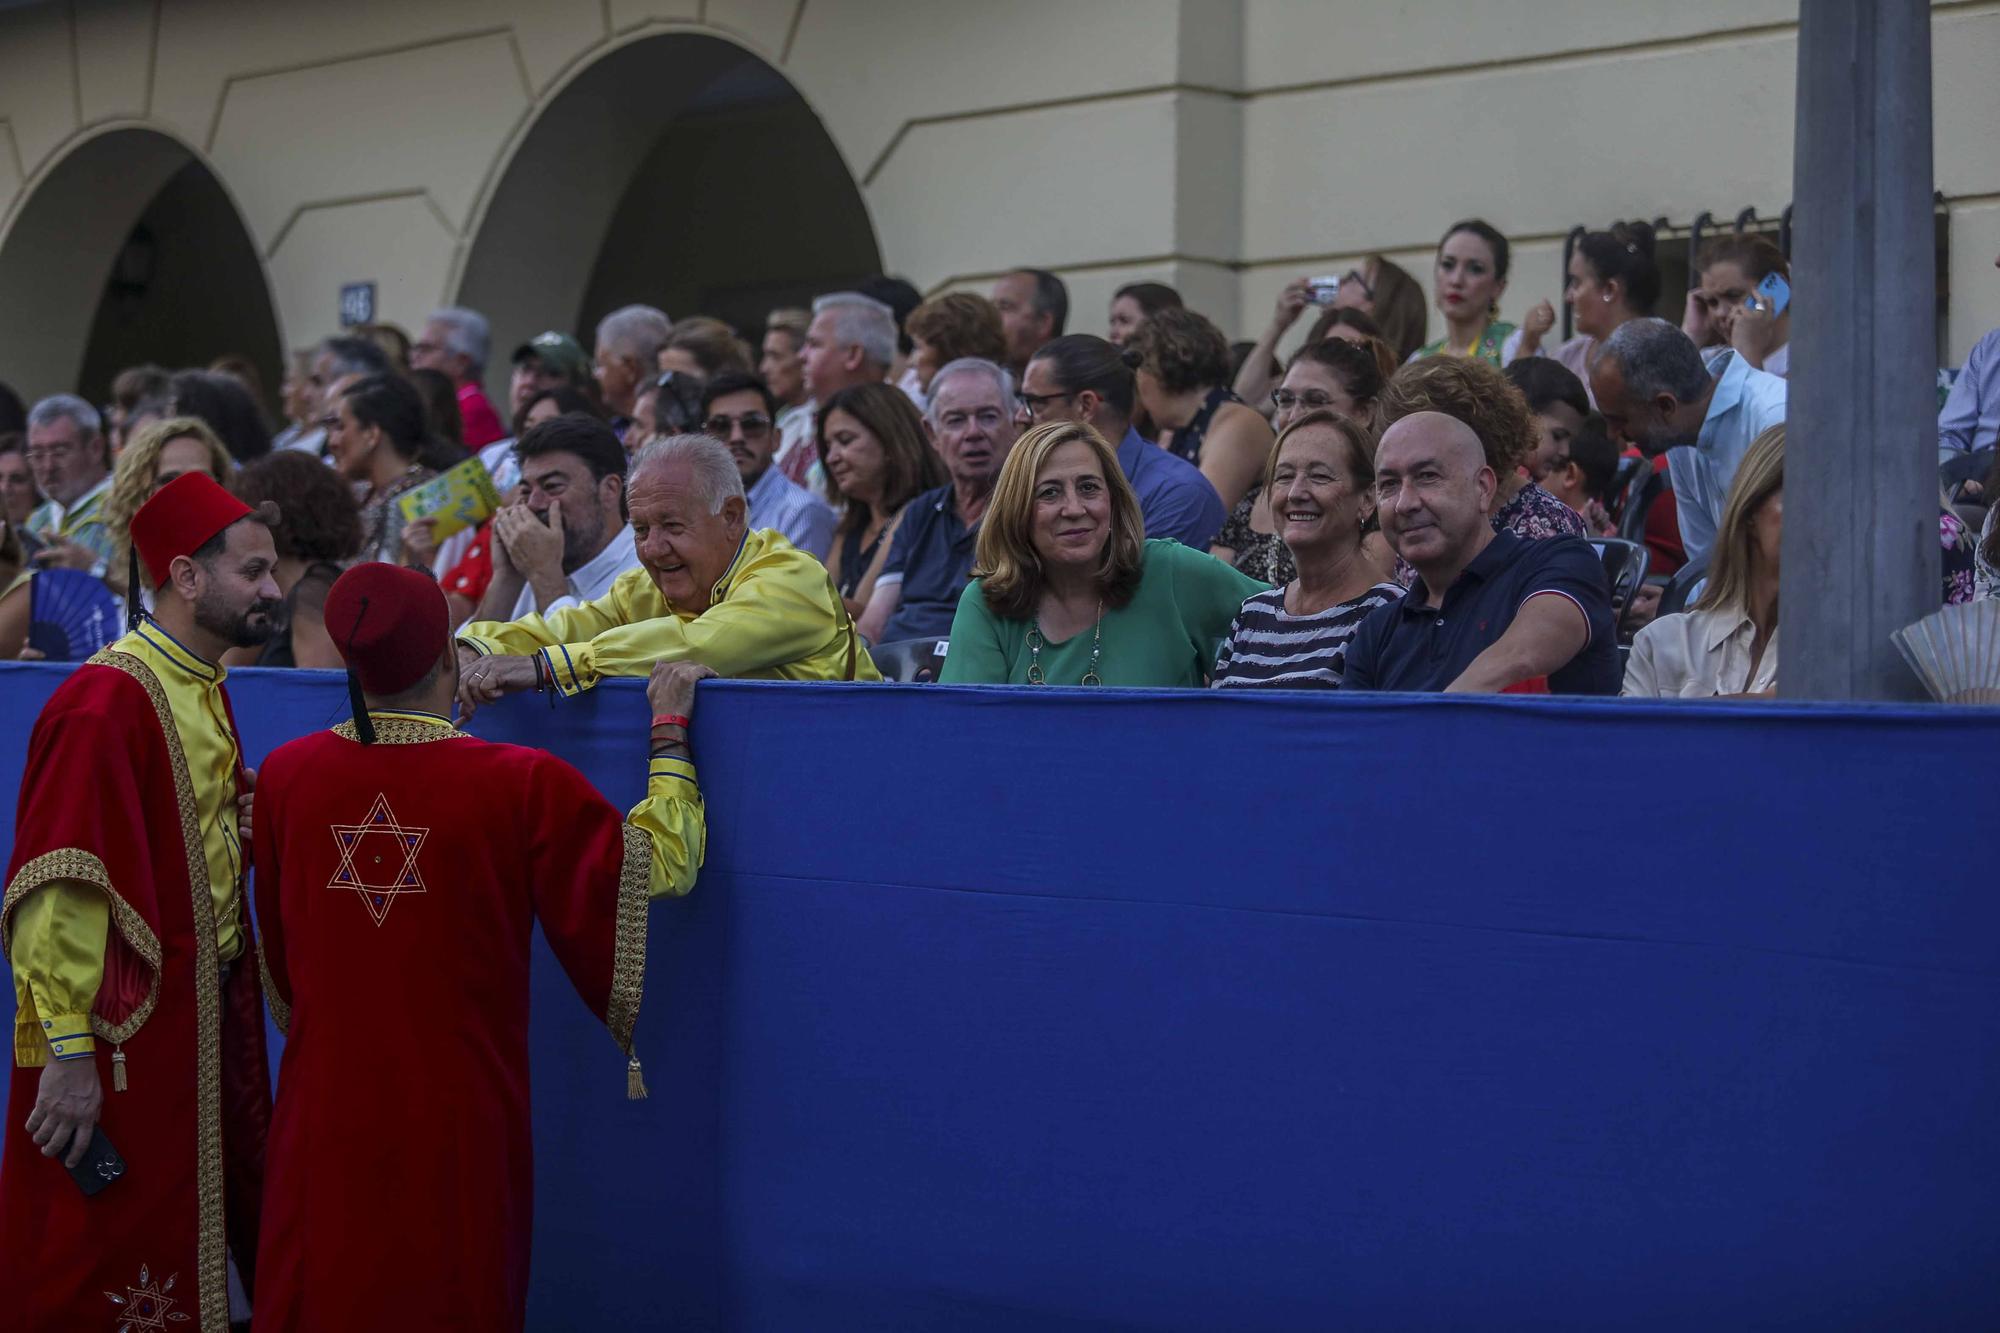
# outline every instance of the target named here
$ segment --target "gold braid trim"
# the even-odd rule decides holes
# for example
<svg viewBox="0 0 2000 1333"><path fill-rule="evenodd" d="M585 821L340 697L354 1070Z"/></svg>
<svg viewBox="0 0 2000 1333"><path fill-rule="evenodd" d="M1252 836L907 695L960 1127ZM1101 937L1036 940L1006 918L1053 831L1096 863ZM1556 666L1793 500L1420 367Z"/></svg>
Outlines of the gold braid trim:
<svg viewBox="0 0 2000 1333"><path fill-rule="evenodd" d="M282 997L274 984L269 968L263 939L261 934L255 943L261 984L274 1024L281 1035L288 1035L291 1007Z"/></svg>
<svg viewBox="0 0 2000 1333"><path fill-rule="evenodd" d="M146 996L121 1023L111 1023L93 1011L89 1017L94 1033L115 1045L131 1039L152 1013L159 994L162 957L160 942L148 924L113 887L105 865L95 854L79 848L66 848L43 854L25 863L12 879L0 901L0 944L11 958L12 912L32 892L58 880L88 883L103 893L109 903L113 924L127 944L149 965L151 976Z"/></svg>
<svg viewBox="0 0 2000 1333"><path fill-rule="evenodd" d="M168 751L188 864L188 878L193 900L194 972L192 979L196 999L197 1081L197 1292L201 1314L201 1333L228 1333L228 1290L224 1206L224 1164L221 1118L221 1000L215 915L195 796L182 745L165 690L149 667L133 655L106 649L90 659L90 663L125 671L148 692Z"/></svg>
<svg viewBox="0 0 2000 1333"><path fill-rule="evenodd" d="M410 745L445 741L474 739L466 733L429 724L396 719L372 718L377 745ZM350 741L360 741L351 719L332 728L334 733Z"/></svg>
<svg viewBox="0 0 2000 1333"><path fill-rule="evenodd" d="M647 945L650 879L653 853L652 839L644 829L628 823L623 825L624 853L617 892L613 967L606 1013L606 1025L620 1049L630 1057L633 1050L633 1034L642 998Z"/></svg>

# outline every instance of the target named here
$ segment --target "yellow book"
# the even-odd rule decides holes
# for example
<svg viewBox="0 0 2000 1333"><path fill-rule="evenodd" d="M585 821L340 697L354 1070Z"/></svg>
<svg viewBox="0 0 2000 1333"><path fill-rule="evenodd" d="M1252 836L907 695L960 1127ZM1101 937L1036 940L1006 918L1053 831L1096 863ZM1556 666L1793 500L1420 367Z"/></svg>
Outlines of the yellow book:
<svg viewBox="0 0 2000 1333"><path fill-rule="evenodd" d="M487 520L499 507L498 493L484 464L475 455L398 498L398 504L406 522L414 522L426 518L436 519L432 537L439 542L461 530L474 527Z"/></svg>

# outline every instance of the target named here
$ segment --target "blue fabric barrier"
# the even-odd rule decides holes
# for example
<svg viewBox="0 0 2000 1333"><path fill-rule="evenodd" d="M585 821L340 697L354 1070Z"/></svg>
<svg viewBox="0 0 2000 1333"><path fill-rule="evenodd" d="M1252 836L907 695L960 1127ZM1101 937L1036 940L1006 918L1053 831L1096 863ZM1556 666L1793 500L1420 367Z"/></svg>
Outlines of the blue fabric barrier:
<svg viewBox="0 0 2000 1333"><path fill-rule="evenodd" d="M653 1098L627 1104L617 1055L546 957L535 978L536 1243L531 1328L1056 1329L1992 1327L2000 1298L2000 901L1988 846L2000 711L1036 690L716 683L702 686L695 740L712 833L707 867L690 899L656 905L639 1043ZM480 716L480 735L549 745L624 805L640 794L645 706L636 682L615 682L554 712L531 695ZM231 683L249 754L345 715L337 678L243 671ZM28 728L57 670L0 666L0 797L12 798Z"/></svg>

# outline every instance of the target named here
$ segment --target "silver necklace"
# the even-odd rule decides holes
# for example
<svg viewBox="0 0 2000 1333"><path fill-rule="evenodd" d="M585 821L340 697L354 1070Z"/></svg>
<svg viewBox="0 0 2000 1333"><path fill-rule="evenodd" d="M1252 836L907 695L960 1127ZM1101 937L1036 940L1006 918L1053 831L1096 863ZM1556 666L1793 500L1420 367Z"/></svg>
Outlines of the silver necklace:
<svg viewBox="0 0 2000 1333"><path fill-rule="evenodd" d="M1029 685L1047 684L1038 659L1044 641L1037 616L1031 622L1026 633L1026 641L1031 657L1027 678ZM1097 670L1101 655L1102 599L1097 604L1092 647L1087 669L1079 683L1084 686L1097 686L1103 684Z"/></svg>

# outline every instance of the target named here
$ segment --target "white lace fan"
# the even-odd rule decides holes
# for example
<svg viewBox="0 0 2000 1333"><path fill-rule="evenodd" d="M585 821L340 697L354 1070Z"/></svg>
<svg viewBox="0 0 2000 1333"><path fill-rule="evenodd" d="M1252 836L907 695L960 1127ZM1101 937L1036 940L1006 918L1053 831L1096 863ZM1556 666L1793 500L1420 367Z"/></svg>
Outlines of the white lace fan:
<svg viewBox="0 0 2000 1333"><path fill-rule="evenodd" d="M1960 704L2000 704L2000 601L1991 599L1948 606L1891 635L1893 640L1933 696L1939 701Z"/></svg>

